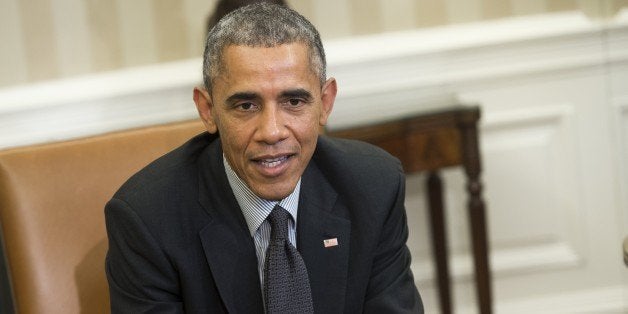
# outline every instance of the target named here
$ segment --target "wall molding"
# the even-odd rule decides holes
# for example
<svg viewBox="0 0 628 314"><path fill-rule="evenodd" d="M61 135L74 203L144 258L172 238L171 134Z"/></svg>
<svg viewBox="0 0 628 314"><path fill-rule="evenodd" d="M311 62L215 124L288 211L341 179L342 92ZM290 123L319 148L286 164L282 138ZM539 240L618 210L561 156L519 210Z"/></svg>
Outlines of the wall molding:
<svg viewBox="0 0 628 314"><path fill-rule="evenodd" d="M495 312L501 313L518 314L530 313L541 314L577 314L604 313L608 314L619 313L624 313L628 307L628 302L626 298L626 286L611 286L592 289L559 293L543 296L538 296L525 299L513 300L497 303L495 307ZM476 313L476 309L470 307L460 308L460 313Z"/></svg>
<svg viewBox="0 0 628 314"><path fill-rule="evenodd" d="M623 223L623 230L628 230L628 166L625 161L628 159L628 94L625 95L614 97L611 101L613 108L614 119L612 120L615 125L615 139L614 144L616 145L615 152L616 159L621 175L618 183L617 192L620 198L619 202L624 210L619 213L619 217Z"/></svg>
<svg viewBox="0 0 628 314"><path fill-rule="evenodd" d="M574 110L572 105L564 104L555 104L557 105L543 106L529 106L524 108L520 108L498 111L500 112L487 112L483 117L482 127L484 131L489 131L506 127L510 128L514 125L548 123L560 123L561 120L567 119L573 115Z"/></svg>
<svg viewBox="0 0 628 314"><path fill-rule="evenodd" d="M516 151L520 154L526 154L525 149L531 145L540 145L548 149L549 159L545 161L557 171L551 179L556 181L549 184L548 195L581 195L578 185L569 185L576 181L578 170L575 164L563 159L555 159L551 156L574 155L574 141L571 137L574 127L573 123L574 109L573 104L565 103L540 103L532 106L491 111L484 115L482 126L484 134L499 135L499 139L483 137L483 150ZM552 203L545 209L558 211L557 217L563 217L563 221L555 221L559 226L562 222L564 231L558 232L562 228L551 229L558 233L528 234L524 237L509 239L507 243L492 243L490 262L494 278L498 278L550 271L556 269L567 269L582 266L586 261L582 245L588 231L583 226L582 217L567 214L578 212L579 200L560 205ZM473 259L466 249L458 253L450 248L450 263L452 280L456 282L467 281L473 278ZM412 266L418 286L430 285L434 277L434 268L433 261L423 255L415 260ZM456 200L448 199L449 207L464 206L457 210L464 210L466 195L463 191L457 191ZM465 182L455 182L447 181L450 185L463 186ZM520 132L520 136L514 136L505 130ZM570 174L575 177L563 177ZM566 187L569 191L560 191ZM454 178L464 180L461 176ZM578 233L570 232L577 229ZM558 134L569 135L565 137Z"/></svg>
<svg viewBox="0 0 628 314"><path fill-rule="evenodd" d="M578 255L569 244L561 242L549 242L545 243L531 244L510 248L497 248L492 250L490 258L491 271L494 277L500 277L537 271L541 270L560 269L576 267L583 262L582 256ZM450 257L450 275L453 281L460 282L472 280L473 276L473 260L471 254L459 254ZM415 258L411 267L418 286L429 286L433 281L435 277L435 269L433 260L419 259Z"/></svg>
<svg viewBox="0 0 628 314"><path fill-rule="evenodd" d="M628 62L628 50L615 51L609 56L602 47L624 45L621 40L628 31L628 12L623 12L612 22L592 22L580 13L573 12L458 25L428 29L332 40L325 42L329 63L329 73L339 80L339 95L330 124L331 129L387 120L400 116L444 106L455 102L460 84L475 84L479 82L498 82L510 77L519 77L536 73L564 71L605 65L609 62ZM0 125L4 126L0 138L0 148L4 148L73 138L130 128L195 118L196 114L191 97L191 89L200 82L201 58L121 70L68 79L0 89ZM607 37L611 42L607 45L601 42ZM607 31L615 35L606 37Z"/></svg>

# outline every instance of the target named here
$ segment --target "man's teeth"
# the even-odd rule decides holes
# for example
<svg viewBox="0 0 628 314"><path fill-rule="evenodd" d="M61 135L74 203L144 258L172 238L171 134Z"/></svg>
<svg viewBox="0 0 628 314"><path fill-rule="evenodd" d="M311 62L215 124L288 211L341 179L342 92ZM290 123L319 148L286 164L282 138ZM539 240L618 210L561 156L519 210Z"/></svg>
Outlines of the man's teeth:
<svg viewBox="0 0 628 314"><path fill-rule="evenodd" d="M282 156L284 157L280 157L271 159L264 159L259 162L265 167L273 167L277 166L281 163L287 159L287 156Z"/></svg>

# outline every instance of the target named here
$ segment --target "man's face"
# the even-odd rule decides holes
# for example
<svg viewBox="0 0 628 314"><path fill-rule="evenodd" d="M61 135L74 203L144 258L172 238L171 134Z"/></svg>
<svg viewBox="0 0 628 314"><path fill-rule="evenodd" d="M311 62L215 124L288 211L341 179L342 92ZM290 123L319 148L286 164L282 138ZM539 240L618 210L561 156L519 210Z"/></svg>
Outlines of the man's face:
<svg viewBox="0 0 628 314"><path fill-rule="evenodd" d="M200 115L210 133L219 132L224 153L231 167L257 196L270 200L281 200L292 192L310 160L315 149L320 125L325 125L332 108L336 93L336 81L330 78L321 88L318 76L311 70L307 46L300 43L291 43L268 48L241 46L229 46L224 49L221 73L214 79L211 93L197 87L194 92L194 98Z"/></svg>

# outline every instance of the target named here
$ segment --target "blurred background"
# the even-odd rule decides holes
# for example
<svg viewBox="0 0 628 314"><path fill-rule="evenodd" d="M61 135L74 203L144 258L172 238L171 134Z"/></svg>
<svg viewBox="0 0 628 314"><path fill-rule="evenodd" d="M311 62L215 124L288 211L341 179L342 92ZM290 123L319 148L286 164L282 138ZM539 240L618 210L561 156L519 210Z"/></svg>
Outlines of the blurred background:
<svg viewBox="0 0 628 314"><path fill-rule="evenodd" d="M481 107L480 138L493 279L494 305L497 313L628 313L628 269L623 265L621 243L628 234L628 0L291 0L285 2L311 20L320 31L328 54L329 75L338 78L339 95L330 124L331 130L393 119L457 104L475 104ZM57 141L143 126L196 118L191 87L201 82L201 57L208 18L219 1L185 0L0 0L0 149ZM456 313L476 313L464 172L453 168L444 172L446 213ZM407 202L415 278L429 314L439 312L426 213L424 175L408 175Z"/></svg>
<svg viewBox="0 0 628 314"><path fill-rule="evenodd" d="M123 68L199 57L202 52L207 17L218 1L214 0L140 0L132 1L114 0L110 1L92 0L1 0L0 5L0 35L4 43L0 55L0 86L8 86ZM354 36L424 28L430 27L561 12L581 11L594 18L610 18L623 7L628 6L628 1L568 0L340 0L292 0L286 2L313 22L318 28L324 39L348 38Z"/></svg>

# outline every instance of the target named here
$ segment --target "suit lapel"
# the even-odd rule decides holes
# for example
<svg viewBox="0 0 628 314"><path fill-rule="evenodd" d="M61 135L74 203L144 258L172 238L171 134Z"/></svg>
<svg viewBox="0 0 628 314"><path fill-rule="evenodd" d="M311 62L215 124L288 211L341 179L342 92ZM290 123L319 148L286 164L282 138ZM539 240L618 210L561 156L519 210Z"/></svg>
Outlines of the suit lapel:
<svg viewBox="0 0 628 314"><path fill-rule="evenodd" d="M199 201L211 217L210 223L201 230L199 234L210 269L222 300L228 312L235 313L263 313L263 305L257 267L257 259L253 241L247 228L245 220L229 187L222 161L222 153L218 140L215 140L204 153L205 157L200 163L201 167L199 191Z"/></svg>
<svg viewBox="0 0 628 314"><path fill-rule="evenodd" d="M343 205L336 201L337 194L316 166L313 160L303 174L298 214L298 249L305 261L308 270L312 291L315 311L319 313L340 313L344 311L349 257L351 223L348 219L343 217L347 212ZM324 240L330 240L327 248L324 244ZM338 243L335 245L333 238Z"/></svg>

